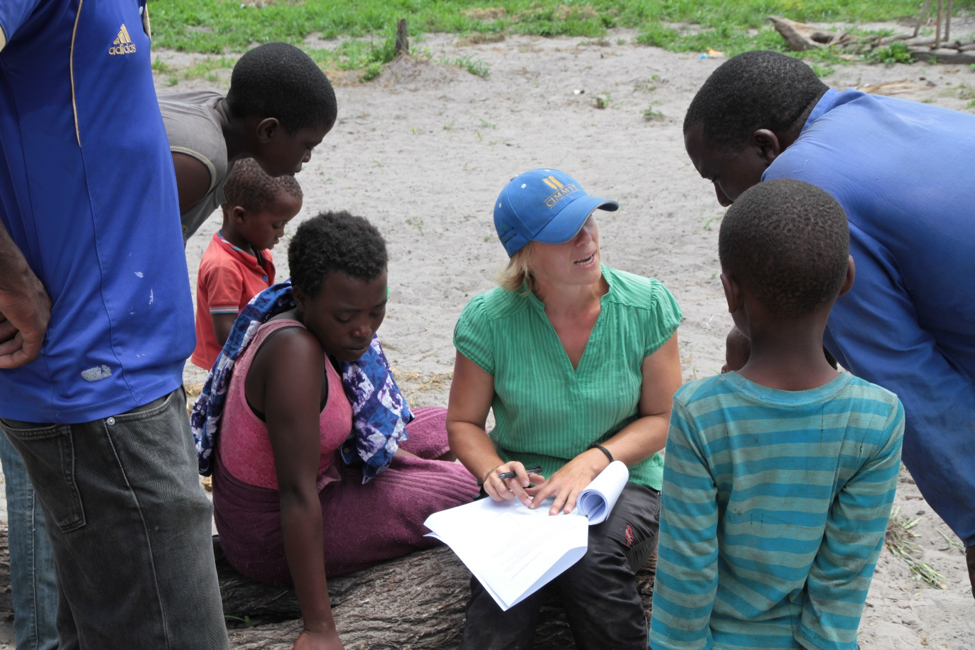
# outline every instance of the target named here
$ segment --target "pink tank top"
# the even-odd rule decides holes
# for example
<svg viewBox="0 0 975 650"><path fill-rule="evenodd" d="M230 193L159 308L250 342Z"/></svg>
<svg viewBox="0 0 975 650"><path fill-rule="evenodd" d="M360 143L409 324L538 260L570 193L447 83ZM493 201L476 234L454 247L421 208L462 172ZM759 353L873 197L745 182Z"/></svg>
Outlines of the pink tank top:
<svg viewBox="0 0 975 650"><path fill-rule="evenodd" d="M245 396L245 379L255 354L270 334L285 327L304 327L296 319L271 320L259 328L253 340L235 365L228 392L217 445L222 467L236 478L251 485L278 490L272 449L266 424L257 417L248 405ZM336 450L348 436L352 429L352 408L345 394L340 376L326 357L325 363L328 386L327 402L320 416L320 446L321 452L317 481L318 489L338 478L336 469L332 468Z"/></svg>

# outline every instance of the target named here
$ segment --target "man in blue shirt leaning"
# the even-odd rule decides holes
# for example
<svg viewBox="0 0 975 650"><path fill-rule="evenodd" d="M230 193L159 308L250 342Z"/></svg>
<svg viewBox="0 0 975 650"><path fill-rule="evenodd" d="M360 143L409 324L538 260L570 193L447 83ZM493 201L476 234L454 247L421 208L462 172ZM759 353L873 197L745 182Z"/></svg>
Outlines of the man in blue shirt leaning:
<svg viewBox="0 0 975 650"><path fill-rule="evenodd" d="M228 648L210 537L212 510L198 483L195 455L181 385L183 363L194 347L192 305L183 249L173 165L152 81L145 0L5 0L0 3L0 426L22 459L48 522L61 596L58 618L61 648Z"/></svg>
<svg viewBox="0 0 975 650"><path fill-rule="evenodd" d="M845 209L850 227L850 252L857 268L852 290L836 302L828 321L823 344L848 371L897 393L907 411L903 459L926 500L966 545L969 574L975 596L975 284L975 183L971 174L975 153L975 116L938 107L850 90L841 92L827 88L806 64L775 52L753 51L733 57L716 69L695 96L684 119L685 150L701 176L713 183L719 203L727 207L750 186L775 178L791 178L817 185L833 196Z"/></svg>

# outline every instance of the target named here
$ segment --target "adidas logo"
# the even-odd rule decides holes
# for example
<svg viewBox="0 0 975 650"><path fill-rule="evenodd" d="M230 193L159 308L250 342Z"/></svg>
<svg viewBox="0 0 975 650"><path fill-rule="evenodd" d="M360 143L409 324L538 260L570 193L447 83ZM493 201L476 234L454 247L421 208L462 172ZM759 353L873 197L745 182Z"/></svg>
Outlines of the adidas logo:
<svg viewBox="0 0 975 650"><path fill-rule="evenodd" d="M121 26L117 36L113 42L113 46L109 48L108 53L111 55L122 55L136 52L136 47L132 42L128 31L124 23Z"/></svg>

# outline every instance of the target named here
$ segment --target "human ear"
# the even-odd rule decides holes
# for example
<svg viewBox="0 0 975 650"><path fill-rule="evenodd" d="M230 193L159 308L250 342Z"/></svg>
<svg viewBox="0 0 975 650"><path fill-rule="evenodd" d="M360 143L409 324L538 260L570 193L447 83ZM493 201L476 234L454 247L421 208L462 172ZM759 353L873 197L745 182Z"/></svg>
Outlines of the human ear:
<svg viewBox="0 0 975 650"><path fill-rule="evenodd" d="M720 278L728 306L729 313L733 314L742 306L743 302L740 287L737 282L724 273L720 273Z"/></svg>
<svg viewBox="0 0 975 650"><path fill-rule="evenodd" d="M245 221L246 211L242 206L237 205L232 207L230 215L232 219L235 223L242 223Z"/></svg>
<svg viewBox="0 0 975 650"><path fill-rule="evenodd" d="M305 307L308 297L302 289L296 286L292 285L293 298L296 305L296 309L299 313L303 313L305 311Z"/></svg>
<svg viewBox="0 0 975 650"><path fill-rule="evenodd" d="M258 123L256 130L258 140L261 144L265 144L273 137L280 125L279 121L275 118L265 118Z"/></svg>
<svg viewBox="0 0 975 650"><path fill-rule="evenodd" d="M766 166L771 164L781 152L781 147L779 139L770 129L759 129L754 131L751 137L753 143L757 147L761 157L765 160Z"/></svg>
<svg viewBox="0 0 975 650"><path fill-rule="evenodd" d="M846 274L838 295L841 296L850 291L854 283L855 275L855 265L853 257L849 255L848 260L848 264Z"/></svg>

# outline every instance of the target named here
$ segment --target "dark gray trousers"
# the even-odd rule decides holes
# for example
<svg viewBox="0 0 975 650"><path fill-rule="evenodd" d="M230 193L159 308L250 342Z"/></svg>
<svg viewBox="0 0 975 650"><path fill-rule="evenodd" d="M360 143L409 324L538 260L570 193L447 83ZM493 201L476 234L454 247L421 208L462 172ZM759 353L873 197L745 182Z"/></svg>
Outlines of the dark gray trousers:
<svg viewBox="0 0 975 650"><path fill-rule="evenodd" d="M217 650L229 647L211 542L211 507L199 484L195 451L185 408L185 393L180 389L131 411L91 422L72 425L38 424L1 420L0 425L21 456L44 511L52 543L60 593L58 625L62 650L89 649Z"/></svg>

